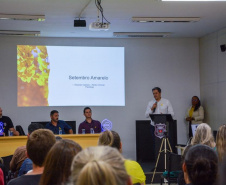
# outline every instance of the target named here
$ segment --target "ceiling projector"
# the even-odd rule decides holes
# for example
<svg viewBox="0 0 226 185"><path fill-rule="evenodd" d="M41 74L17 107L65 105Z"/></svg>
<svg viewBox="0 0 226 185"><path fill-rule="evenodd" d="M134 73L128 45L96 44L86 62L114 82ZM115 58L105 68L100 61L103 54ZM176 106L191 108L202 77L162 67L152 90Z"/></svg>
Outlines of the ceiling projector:
<svg viewBox="0 0 226 185"><path fill-rule="evenodd" d="M109 30L109 26L110 28L109 23L94 22L89 25L89 30L94 31L105 31Z"/></svg>

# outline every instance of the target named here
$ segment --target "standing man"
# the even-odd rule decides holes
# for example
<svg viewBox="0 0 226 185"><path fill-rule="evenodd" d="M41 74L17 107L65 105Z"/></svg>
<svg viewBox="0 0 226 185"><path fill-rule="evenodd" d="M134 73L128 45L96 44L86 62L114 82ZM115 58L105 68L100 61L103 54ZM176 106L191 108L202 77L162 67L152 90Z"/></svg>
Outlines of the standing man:
<svg viewBox="0 0 226 185"><path fill-rule="evenodd" d="M94 133L100 133L101 131L101 123L99 121L95 120L92 119L92 111L90 107L85 107L83 111L85 118L86 118L84 122L80 123L79 128L79 129L78 133L81 134L83 129L85 129L85 133L88 134L86 133L90 133L90 131L91 127L94 131Z"/></svg>
<svg viewBox="0 0 226 185"><path fill-rule="evenodd" d="M156 87L152 89L153 97L154 95L154 100L151 100L148 104L145 114L145 117L148 118L149 116L149 114L171 114L172 117L174 117L174 112L171 104L168 99L161 98L161 89L158 87ZM154 135L155 129L153 121L151 121L151 136L153 143L153 151L155 151L155 133Z"/></svg>
<svg viewBox="0 0 226 185"><path fill-rule="evenodd" d="M65 130L68 131L69 134L73 134L73 130L72 129L65 121L61 120L59 120L59 112L56 110L52 110L50 113L51 122L47 123L45 127L45 128L50 129L53 133L58 135L59 134L66 134L65 131Z"/></svg>
<svg viewBox="0 0 226 185"><path fill-rule="evenodd" d="M169 100L162 98L161 97L161 89L158 87L156 87L152 89L153 97L154 95L155 100L151 100L148 104L145 114L146 118L150 117L149 116L149 114L171 114L172 117L174 117L174 112L171 104Z"/></svg>
<svg viewBox="0 0 226 185"><path fill-rule="evenodd" d="M0 106L0 127L1 131L3 128L4 135L7 136L8 136L8 132L9 130L12 131L14 136L19 136L19 132L14 129L14 126L11 120L8 116L2 116L2 109Z"/></svg>

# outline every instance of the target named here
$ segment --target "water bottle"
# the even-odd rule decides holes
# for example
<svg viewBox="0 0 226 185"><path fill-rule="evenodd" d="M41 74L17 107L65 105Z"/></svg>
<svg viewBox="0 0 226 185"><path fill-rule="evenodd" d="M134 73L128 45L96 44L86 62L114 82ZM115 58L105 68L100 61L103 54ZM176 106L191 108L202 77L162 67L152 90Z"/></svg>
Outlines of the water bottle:
<svg viewBox="0 0 226 185"><path fill-rule="evenodd" d="M62 135L62 130L59 126L59 135Z"/></svg>
<svg viewBox="0 0 226 185"><path fill-rule="evenodd" d="M92 128L90 128L90 133L93 134L94 134L94 129Z"/></svg>

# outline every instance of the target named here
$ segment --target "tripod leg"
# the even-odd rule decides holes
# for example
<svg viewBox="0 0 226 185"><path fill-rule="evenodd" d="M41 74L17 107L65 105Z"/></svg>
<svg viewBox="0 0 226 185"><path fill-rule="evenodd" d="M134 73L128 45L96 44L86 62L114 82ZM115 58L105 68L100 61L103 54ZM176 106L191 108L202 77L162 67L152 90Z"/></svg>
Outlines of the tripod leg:
<svg viewBox="0 0 226 185"><path fill-rule="evenodd" d="M169 139L167 138L168 145L171 153L172 153L172 149L170 143L169 144Z"/></svg>
<svg viewBox="0 0 226 185"><path fill-rule="evenodd" d="M166 138L164 138L164 155L165 161L163 162L165 162L164 166L165 168L165 172L166 170L166 159L167 153L166 142Z"/></svg>
<svg viewBox="0 0 226 185"><path fill-rule="evenodd" d="M161 144L159 151L157 159L155 166L155 167L152 178L151 183L152 184L155 176L156 170L158 163L161 152L164 140L163 138Z"/></svg>

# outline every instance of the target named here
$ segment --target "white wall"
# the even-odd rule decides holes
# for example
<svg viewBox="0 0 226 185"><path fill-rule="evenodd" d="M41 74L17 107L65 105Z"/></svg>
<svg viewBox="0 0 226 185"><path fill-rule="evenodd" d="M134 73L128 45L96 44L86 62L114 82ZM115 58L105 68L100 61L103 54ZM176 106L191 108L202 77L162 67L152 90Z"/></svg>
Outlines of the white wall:
<svg viewBox="0 0 226 185"><path fill-rule="evenodd" d="M3 109L3 114L10 116L15 125L21 124L27 133L27 127L31 121L45 121L49 120L49 112L56 108L60 113L60 119L67 120L77 120L77 125L84 120L82 112L84 107L17 107L17 75L16 46L19 44L42 45L93 46L121 46L125 47L125 77L126 107L92 107L93 111L93 118L98 120L109 119L113 122L113 129L119 133L122 139L123 145L123 152L125 156L130 158L135 159L136 155L135 153L136 149L135 120L145 120L144 114L146 109L147 103L153 98L151 89L155 86L162 88L162 97L169 99L173 106L178 124L178 143L186 143L187 140L184 117L186 109L190 105L191 97L194 95L200 96L199 59L199 44L198 39L187 38L181 39L171 38L135 39L100 39L56 38L40 38L18 37L0 37L0 105Z"/></svg>
<svg viewBox="0 0 226 185"><path fill-rule="evenodd" d="M208 35L200 39L200 87L201 91L200 91L202 99L206 112L206 122L211 126L213 130L218 130L219 126L226 123L225 109L226 105L226 71L226 52L221 52L220 45L226 44L226 28L219 31Z"/></svg>

